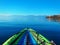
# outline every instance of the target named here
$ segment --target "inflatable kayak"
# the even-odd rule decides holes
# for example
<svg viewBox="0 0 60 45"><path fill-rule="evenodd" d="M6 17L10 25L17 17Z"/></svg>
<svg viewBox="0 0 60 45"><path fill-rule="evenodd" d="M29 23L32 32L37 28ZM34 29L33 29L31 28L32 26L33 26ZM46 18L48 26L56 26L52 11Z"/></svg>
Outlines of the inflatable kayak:
<svg viewBox="0 0 60 45"><path fill-rule="evenodd" d="M12 36L1 45L51 45L50 41L42 35L34 30L30 28L28 29L26 28L16 34Z"/></svg>

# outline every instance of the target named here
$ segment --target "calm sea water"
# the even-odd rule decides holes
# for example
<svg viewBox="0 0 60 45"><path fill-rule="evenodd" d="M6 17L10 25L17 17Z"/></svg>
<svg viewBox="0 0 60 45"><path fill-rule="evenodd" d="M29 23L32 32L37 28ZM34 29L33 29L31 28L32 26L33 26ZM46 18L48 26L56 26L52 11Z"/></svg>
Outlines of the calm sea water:
<svg viewBox="0 0 60 45"><path fill-rule="evenodd" d="M47 39L52 40L58 45L60 45L60 22L51 21L47 19L44 17L37 17L39 16L36 17L32 16L28 17L29 16L21 18L16 18L16 21L14 18L14 21L10 22L0 22L0 45L4 42L10 37L23 29L27 27L30 28L34 29L39 33L40 33L47 38Z"/></svg>

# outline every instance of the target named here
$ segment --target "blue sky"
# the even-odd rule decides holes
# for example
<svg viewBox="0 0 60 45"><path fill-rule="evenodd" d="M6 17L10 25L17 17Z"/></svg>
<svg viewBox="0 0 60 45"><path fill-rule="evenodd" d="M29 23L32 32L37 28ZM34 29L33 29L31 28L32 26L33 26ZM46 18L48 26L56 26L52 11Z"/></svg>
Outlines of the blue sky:
<svg viewBox="0 0 60 45"><path fill-rule="evenodd" d="M60 0L0 0L0 15L49 15L60 14Z"/></svg>

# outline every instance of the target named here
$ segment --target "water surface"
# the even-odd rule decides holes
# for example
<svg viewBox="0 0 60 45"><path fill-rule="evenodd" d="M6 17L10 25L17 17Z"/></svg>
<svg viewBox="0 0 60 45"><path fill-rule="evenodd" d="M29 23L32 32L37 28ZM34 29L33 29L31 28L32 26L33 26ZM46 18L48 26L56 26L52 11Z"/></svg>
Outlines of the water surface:
<svg viewBox="0 0 60 45"><path fill-rule="evenodd" d="M52 40L58 45L60 45L60 22L50 21L43 16L39 17L41 16L24 16L20 17L18 16L14 16L16 17L12 17L12 19L8 22L0 22L0 44L1 44L8 39L8 38L17 33L23 29L27 27L30 28L34 29L35 30L39 33L40 33L47 38L47 39ZM11 20L12 20L12 21L11 22Z"/></svg>

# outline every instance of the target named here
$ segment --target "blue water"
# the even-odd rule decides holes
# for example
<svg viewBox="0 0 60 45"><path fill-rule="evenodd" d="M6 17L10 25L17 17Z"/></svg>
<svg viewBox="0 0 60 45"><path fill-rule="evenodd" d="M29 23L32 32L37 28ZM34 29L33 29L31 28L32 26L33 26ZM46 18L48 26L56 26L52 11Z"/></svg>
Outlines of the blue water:
<svg viewBox="0 0 60 45"><path fill-rule="evenodd" d="M57 45L60 45L60 22L49 21L49 20L42 16L43 17L40 17L36 16L38 17L32 16L27 17L29 16L27 16L25 17L19 18L15 17L12 22L0 22L0 45L8 39L8 38L17 33L23 29L27 27L30 28L34 29L39 33L40 33L44 36L49 40L53 40ZM16 18L16 19L15 20L15 18ZM20 19L20 20L19 21L19 19Z"/></svg>

